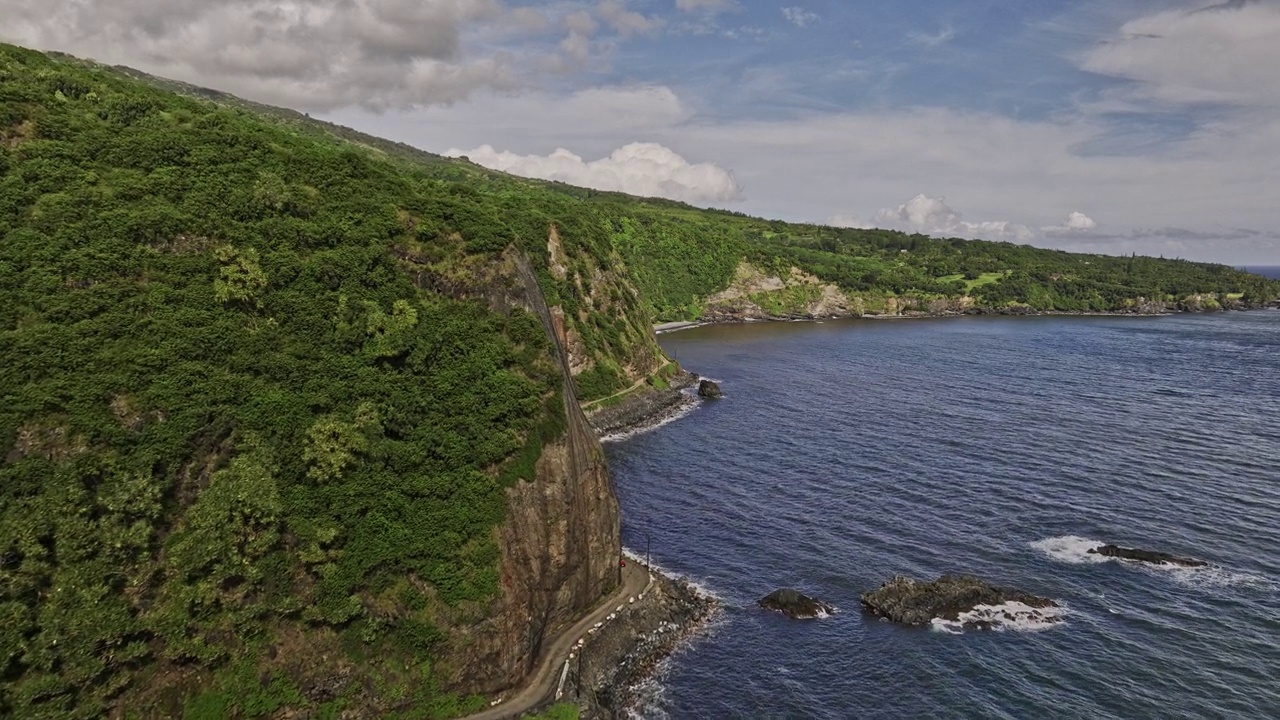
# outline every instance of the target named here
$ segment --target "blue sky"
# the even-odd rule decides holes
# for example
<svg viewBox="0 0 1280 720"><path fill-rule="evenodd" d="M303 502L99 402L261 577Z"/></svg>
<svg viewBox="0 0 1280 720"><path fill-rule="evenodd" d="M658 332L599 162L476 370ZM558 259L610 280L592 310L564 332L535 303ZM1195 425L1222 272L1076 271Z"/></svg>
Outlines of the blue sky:
<svg viewBox="0 0 1280 720"><path fill-rule="evenodd" d="M1153 0L840 2L825 0L241 0L235 3L165 0L0 0L1 38L44 49L66 50L296 108L436 152L456 153L509 172L734 209L770 217L1008 240L1078 250L1175 256L1235 263L1280 263L1280 0Z"/></svg>

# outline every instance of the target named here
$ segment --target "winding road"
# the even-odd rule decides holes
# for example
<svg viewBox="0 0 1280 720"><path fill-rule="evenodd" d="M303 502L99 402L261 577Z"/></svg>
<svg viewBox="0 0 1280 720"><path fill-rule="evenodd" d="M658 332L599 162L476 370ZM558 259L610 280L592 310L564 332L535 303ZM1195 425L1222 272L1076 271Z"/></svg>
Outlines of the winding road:
<svg viewBox="0 0 1280 720"><path fill-rule="evenodd" d="M464 718L462 720L505 720L518 717L538 706L553 693L558 682L565 659L578 639L586 635L588 629L602 621L620 605L626 606L629 597L639 595L645 591L649 578L648 570L640 563L629 561L623 569L623 582L618 592L601 602L599 606L553 640L546 648L536 670L524 688L500 704Z"/></svg>

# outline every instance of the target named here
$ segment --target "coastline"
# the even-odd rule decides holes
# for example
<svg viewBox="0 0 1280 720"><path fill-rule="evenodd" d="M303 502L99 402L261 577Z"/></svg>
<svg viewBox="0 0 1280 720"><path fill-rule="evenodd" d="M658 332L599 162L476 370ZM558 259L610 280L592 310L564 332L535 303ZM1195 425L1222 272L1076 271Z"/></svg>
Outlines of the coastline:
<svg viewBox="0 0 1280 720"><path fill-rule="evenodd" d="M532 710L539 711L560 704L575 704L582 719L625 718L643 698L662 662L707 629L721 609L721 602L686 579L674 577L649 564L649 582L644 591L629 597L603 622L586 631L564 664L556 691ZM620 404L588 413L587 420L603 442L620 439L658 427L692 411L701 403L696 392L701 377L683 370L670 379L668 389L646 389L624 399ZM626 561L644 568L644 558L624 548Z"/></svg>
<svg viewBox="0 0 1280 720"><path fill-rule="evenodd" d="M667 388L661 390L648 388L630 395L617 405L592 411L587 416L588 422L603 442L625 438L635 433L647 430L684 415L699 403L695 391L701 378L696 374L683 370L669 379Z"/></svg>
<svg viewBox="0 0 1280 720"><path fill-rule="evenodd" d="M652 582L644 594L622 608L615 619L599 627L575 653L565 666L559 699L551 698L543 706L565 703L576 705L581 718L590 720L626 717L644 697L643 691L663 661L691 640L704 633L721 610L721 603L686 580L667 575L651 567ZM642 564L642 560L628 552L629 561Z"/></svg>
<svg viewBox="0 0 1280 720"><path fill-rule="evenodd" d="M558 704L575 704L582 719L628 717L646 698L662 662L709 628L722 608L721 603L685 579L671 577L651 567L651 584L645 592L617 610L616 618L595 629L564 666L558 696L545 699L542 709ZM632 395L616 406L593 411L586 418L603 442L621 439L661 426L690 412L701 403L696 391L701 376L681 370L664 390L650 388ZM890 315L846 315L778 317L719 317L653 326L657 335L711 325L726 325L765 322L816 322L853 319L884 321L975 316L1023 317L1156 317L1275 308L1271 305L1213 311L1176 309L1159 312L1078 312L1056 311L1016 312L915 312ZM624 550L629 562L643 564L641 558Z"/></svg>
<svg viewBox="0 0 1280 720"><path fill-rule="evenodd" d="M909 311L895 314L853 313L776 315L718 314L683 323L666 323L654 326L655 333L660 335L707 326L743 324L766 322L822 322L828 320L858 320L887 321L973 317L1096 317L1141 318L1166 317L1180 315L1208 315L1222 313L1280 310L1280 301L1261 305L1240 306L1217 309L1182 309L1174 307L1155 311L1122 310L1116 311L999 310L989 309L974 309L966 311L949 311L933 312Z"/></svg>

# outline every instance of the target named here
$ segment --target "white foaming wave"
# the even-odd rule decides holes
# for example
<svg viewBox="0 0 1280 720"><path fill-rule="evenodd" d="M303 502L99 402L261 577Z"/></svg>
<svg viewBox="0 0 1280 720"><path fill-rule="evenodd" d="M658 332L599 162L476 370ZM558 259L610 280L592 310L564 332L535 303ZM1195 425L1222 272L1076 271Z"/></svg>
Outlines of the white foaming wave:
<svg viewBox="0 0 1280 720"><path fill-rule="evenodd" d="M699 639L713 636L728 623L727 615L722 608L715 611L703 625L680 638L671 652L657 663L652 671L632 687L634 699L630 707L626 708L626 717L630 720L666 720L672 717L666 702L666 681L678 656L690 650ZM698 591L716 597L697 584L690 582ZM669 577L676 576L666 571L662 572Z"/></svg>
<svg viewBox="0 0 1280 720"><path fill-rule="evenodd" d="M634 704L626 709L626 717L630 720L666 720L671 717L666 707L666 686L665 681L672 665L672 660L670 655L658 662L649 675L632 687L634 694Z"/></svg>
<svg viewBox="0 0 1280 720"><path fill-rule="evenodd" d="M931 629L950 634L962 634L968 625L980 623L989 625L990 629L997 631L1038 632L1062 626L1067 609L1061 606L1056 607L1038 608L1016 601L1011 601L996 605L979 605L967 612L959 614L956 620L934 618L931 622Z"/></svg>
<svg viewBox="0 0 1280 720"><path fill-rule="evenodd" d="M661 575L671 580L680 582L687 585L697 594L703 597L712 599L724 606L725 602L723 597L700 582L685 574L669 570L650 558L650 568L655 575ZM622 552L623 556L634 562L643 565L645 557L636 551L623 547Z"/></svg>
<svg viewBox="0 0 1280 720"><path fill-rule="evenodd" d="M1180 584L1190 587L1201 588L1212 588L1235 587L1268 590L1274 590L1277 584L1271 579L1264 576L1243 572L1232 571L1222 567L1213 565L1198 567L1189 567L1174 565L1157 565L1127 560L1125 564L1137 564L1150 571L1166 574Z"/></svg>
<svg viewBox="0 0 1280 720"><path fill-rule="evenodd" d="M1103 546L1104 542L1072 535L1047 538L1030 543L1031 547L1047 555L1053 560L1070 564L1094 564L1110 562L1118 562L1125 566L1136 567L1146 571L1165 575L1186 586L1204 588L1237 587L1263 589L1274 589L1278 586L1273 579L1252 573L1238 572L1214 565L1191 567L1173 564L1156 564L1107 556L1087 551Z"/></svg>
<svg viewBox="0 0 1280 720"><path fill-rule="evenodd" d="M620 432L608 434L600 438L600 443L617 442L644 434L677 421L689 415L700 407L701 403L696 399L696 391L691 394L687 390L681 391L687 396L691 397L692 401L682 403L674 409L661 415L647 424Z"/></svg>
<svg viewBox="0 0 1280 720"><path fill-rule="evenodd" d="M1031 547L1047 555L1054 560L1070 564L1088 564L1106 562L1114 559L1100 554L1087 552L1105 544L1100 541L1073 535L1068 535L1047 538L1030 543Z"/></svg>

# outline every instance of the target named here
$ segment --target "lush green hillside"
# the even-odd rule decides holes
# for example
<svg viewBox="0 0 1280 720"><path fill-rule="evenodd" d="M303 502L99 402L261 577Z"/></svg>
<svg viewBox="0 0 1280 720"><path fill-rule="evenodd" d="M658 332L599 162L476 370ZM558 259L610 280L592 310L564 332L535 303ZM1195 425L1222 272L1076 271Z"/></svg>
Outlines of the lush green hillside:
<svg viewBox="0 0 1280 720"><path fill-rule="evenodd" d="M268 714L281 705L307 707L285 662L266 662L262 650L295 635L333 630L350 656L388 658L368 666L368 709L406 701L422 714L450 715L453 700L436 692L431 662L442 636L435 620L498 592L492 527L504 518L504 486L530 478L543 442L562 432L561 378L539 319L525 311L498 313L466 298L502 285L500 252L513 243L546 260L548 228L556 217L573 266L585 274L610 253L603 229L563 208L577 201L549 193L536 205L504 188L442 182L426 170L347 143L149 88L105 70L51 61L41 54L0 47L0 366L0 448L0 716L97 718L122 697L145 715L187 709L202 717ZM618 368L639 353L655 353L634 295L599 282L614 311L576 312L591 295L543 270L546 289L565 309L601 368L600 395L624 381Z"/></svg>
<svg viewBox="0 0 1280 720"><path fill-rule="evenodd" d="M441 687L451 658L466 651L447 631L482 614L499 589L494 528L505 518L504 488L529 480L544 445L564 432L563 381L538 317L508 303L513 253L531 256L548 303L560 309L581 400L604 397L655 371L663 362L648 327L653 320L698 316L708 297L726 288L744 261L777 274L797 266L851 293L924 299L969 293L988 306L1113 310L1136 298L1241 293L1249 300L1275 296L1277 285L1218 266L1144 259L1087 257L1005 245L785 224L509 177L224 97L188 97L115 70L0 45L0 506L0 715L30 718L170 715L264 717L286 708L329 718L338 712L447 717L475 704ZM340 669L348 680L325 691Z"/></svg>

